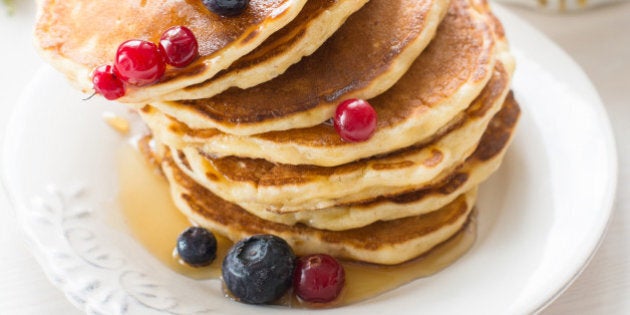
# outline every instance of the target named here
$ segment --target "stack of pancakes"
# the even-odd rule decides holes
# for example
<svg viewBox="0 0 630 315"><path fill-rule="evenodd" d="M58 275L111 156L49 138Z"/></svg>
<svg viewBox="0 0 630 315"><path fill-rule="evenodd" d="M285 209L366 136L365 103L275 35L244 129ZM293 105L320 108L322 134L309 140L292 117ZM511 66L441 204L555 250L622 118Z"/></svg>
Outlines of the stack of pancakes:
<svg viewBox="0 0 630 315"><path fill-rule="evenodd" d="M131 88L121 100L137 108L150 128L157 145L153 149L169 182L176 206L191 220L235 241L252 234L271 233L286 239L298 254L323 252L343 258L381 264L397 264L418 256L457 233L469 221L478 186L499 167L521 112L509 90L514 66L502 27L484 0L253 0L243 15L233 18L219 17L205 10L200 1L121 1L114 5L104 0L59 2L43 0L36 30L37 43L43 55L80 87L90 90L89 73L95 67L112 59L118 44L132 37L156 41L162 31L173 25L190 26L200 42L200 58L186 69L169 69L163 80L149 87ZM330 121L338 104L350 98L367 99L378 114L377 129L371 138L362 142L344 142ZM109 19L111 28L101 26Z"/></svg>

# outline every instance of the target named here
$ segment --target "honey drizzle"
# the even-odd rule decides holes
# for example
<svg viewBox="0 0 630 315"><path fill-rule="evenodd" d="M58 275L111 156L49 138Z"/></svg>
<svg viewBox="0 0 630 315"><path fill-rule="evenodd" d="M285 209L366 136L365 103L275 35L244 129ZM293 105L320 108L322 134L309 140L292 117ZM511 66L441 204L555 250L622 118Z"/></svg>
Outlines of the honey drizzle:
<svg viewBox="0 0 630 315"><path fill-rule="evenodd" d="M193 268L181 263L173 253L178 235L188 227L192 225L183 214L179 212L173 203L167 182L154 167L138 152L130 146L126 146L119 154L119 181L120 193L119 198L124 218L133 236L154 256L166 266L178 273L194 279L218 279L221 274L221 262L232 243L225 238L217 235L218 243L217 257L211 265L201 268ZM307 308L333 307L350 304L373 297L401 286L416 279L432 275L447 267L460 257L471 247L476 237L476 225L473 219L464 229L426 254L412 261L394 266L381 266L346 261L342 262L346 273L346 285L340 297L333 303L326 305L314 305L300 302L295 298L284 298L279 303L290 307Z"/></svg>
<svg viewBox="0 0 630 315"><path fill-rule="evenodd" d="M346 286L340 302L344 304L349 304L361 301L395 289L416 279L427 277L437 273L450 265L467 252L472 246L476 237L476 222L469 222L462 230L424 255L413 260L399 265L391 266L380 266L351 262L343 262L346 275Z"/></svg>
<svg viewBox="0 0 630 315"><path fill-rule="evenodd" d="M120 133L122 135L128 135L130 131L131 127L129 121L124 118L117 115L111 112L104 112L102 116L104 121L112 128L116 131Z"/></svg>

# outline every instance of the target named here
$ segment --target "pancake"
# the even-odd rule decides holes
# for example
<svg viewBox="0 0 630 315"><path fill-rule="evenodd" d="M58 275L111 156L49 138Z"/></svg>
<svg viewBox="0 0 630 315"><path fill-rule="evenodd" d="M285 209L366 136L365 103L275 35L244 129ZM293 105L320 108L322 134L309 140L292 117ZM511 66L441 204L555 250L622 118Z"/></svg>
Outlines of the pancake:
<svg viewBox="0 0 630 315"><path fill-rule="evenodd" d="M378 264L398 264L421 255L459 231L466 222L476 197L476 189L463 195L441 209L428 214L389 221L382 221L360 228L343 231L332 231L320 230L300 225L291 226L262 220L233 204L225 201L210 192L185 175L170 159L166 158L162 164L162 168L169 182L172 196L177 207L192 221L234 241L256 234L274 234L286 240L297 254L326 253L336 257Z"/></svg>
<svg viewBox="0 0 630 315"><path fill-rule="evenodd" d="M474 153L461 165L451 172L446 172L440 175L437 184L401 194L392 196L383 196L357 203L341 205L319 210L310 210L282 213L276 213L268 211L258 211L253 214L263 219L288 225L293 225L299 223L319 229L334 230L343 230L361 227L380 220L384 221L398 219L404 217L423 214L439 209L451 202L460 195L474 188L484 181L499 168L510 143L520 115L520 109L511 93L507 98L501 111L495 115Z"/></svg>
<svg viewBox="0 0 630 315"><path fill-rule="evenodd" d="M342 100L353 97L369 99L387 90L401 77L434 36L436 30L448 7L449 0L371 0L356 13L349 17L345 24L313 54L304 58L281 75L272 80L245 90L233 88L210 98L172 102L151 102L152 106L196 129L216 128L228 133L245 135L313 126L321 123L332 117L336 105Z"/></svg>
<svg viewBox="0 0 630 315"><path fill-rule="evenodd" d="M320 209L330 207L337 204L355 202L379 196L403 192L429 183L443 172L463 162L475 149L494 114L499 111L509 88L509 80L496 80L492 86L488 86L469 107L444 130L429 142L420 144L383 156L374 157L334 167L322 167L307 165L298 166L272 163L265 160L234 157L217 158L203 155L194 147L188 147L172 155L184 171L202 185L222 198L251 211L270 210L281 212L308 209ZM495 71L505 73L505 69L499 65Z"/></svg>
<svg viewBox="0 0 630 315"><path fill-rule="evenodd" d="M199 43L200 58L187 67L180 69L168 67L165 75L161 81L155 84L138 88L129 86L125 96L118 100L124 102L139 102L157 98L160 95L206 80L227 67L234 61L250 52L272 34L293 20L305 4L307 0L251 0L245 12L237 17L225 18L211 12L199 1L165 0L123 0L119 1L99 0L84 1L76 0L40 0L35 31L35 39L37 48L48 61L84 91L92 91L91 72L98 66L112 63L119 45L129 39L141 39L157 42L164 31L174 25L185 25L193 31Z"/></svg>
<svg viewBox="0 0 630 315"><path fill-rule="evenodd" d="M487 25L492 23L488 12L483 18L487 23L480 23L481 18L471 7L456 6L456 0L441 24L434 39L401 79L391 89L370 101L378 116L378 124L374 135L367 141L354 143L343 141L330 124L321 124L313 127L272 132L257 135L245 136L223 133L216 129L192 129L183 123L152 108L143 108L142 115L156 136L171 147L182 148L189 146L200 147L205 154L216 156L235 156L265 159L272 162L287 164L306 164L322 166L336 166L359 159L396 150L427 139L469 105L486 84L492 73L494 40L492 29ZM503 34L497 33L497 39L501 44L497 53L510 76L513 71L513 59L508 51Z"/></svg>
<svg viewBox="0 0 630 315"><path fill-rule="evenodd" d="M231 87L248 88L267 81L283 73L288 67L297 62L303 57L311 54L329 37L337 30L350 14L361 8L369 0L309 0L297 17L281 30L275 33L253 51L237 60L227 69L205 81L159 97L163 100L196 99L210 97L226 90Z"/></svg>

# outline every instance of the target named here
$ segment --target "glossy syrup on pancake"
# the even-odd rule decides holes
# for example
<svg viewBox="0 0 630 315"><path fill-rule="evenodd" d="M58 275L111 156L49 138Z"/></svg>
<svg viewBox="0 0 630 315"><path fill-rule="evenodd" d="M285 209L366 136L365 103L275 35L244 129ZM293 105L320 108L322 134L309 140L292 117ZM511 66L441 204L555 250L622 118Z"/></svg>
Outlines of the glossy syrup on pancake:
<svg viewBox="0 0 630 315"><path fill-rule="evenodd" d="M221 132L216 129L193 129L173 117L163 115L158 109L143 108L143 115L157 137L170 146L181 148L185 146L197 146L206 154L216 156L235 156L265 159L272 162L287 164L306 164L322 166L334 166L375 155L390 152L413 144L428 138L471 103L490 78L495 61L493 32L488 24L492 22L487 11L479 12L466 1L456 0L451 3L448 14L439 26L436 36L399 81L382 95L370 100L378 115L378 123L375 134L365 142L347 142L342 140L330 124L321 124L313 127L272 132L248 136L235 135ZM513 66L510 55L501 55L500 59L511 75ZM497 42L506 41L497 33ZM508 49L503 45L499 45L504 50Z"/></svg>
<svg viewBox="0 0 630 315"><path fill-rule="evenodd" d="M353 97L368 99L380 94L395 83L404 73L433 37L438 26L448 7L448 0L371 0L360 10L348 18L345 24L314 53L289 68L286 72L272 80L245 90L233 88L211 98L173 102L152 102L151 105L180 120L193 128L218 128L225 132L237 134L251 134L313 126L323 122L331 117L338 102Z"/></svg>
<svg viewBox="0 0 630 315"><path fill-rule="evenodd" d="M123 42L134 38L157 42L163 32L172 26L181 25L189 27L194 33L199 43L200 58L190 65L181 69L169 68L161 81L155 84L139 88L128 87L125 97L118 99L125 102L139 102L156 98L161 95L183 87L203 81L229 66L233 61L250 52L268 37L291 21L301 10L307 0L251 0L245 12L237 17L225 18L211 12L203 5L202 1L162 0L121 0L117 1L99 0L84 1L74 0L40 0L38 8L38 14L35 30L36 46L45 58L85 92L92 90L91 73L93 69L100 65L112 63L118 46Z"/></svg>
<svg viewBox="0 0 630 315"><path fill-rule="evenodd" d="M369 0L309 0L296 18L283 28L272 35L253 51L237 60L227 69L220 72L206 81L186 87L177 91L161 96L161 100L173 100L207 98L215 95L231 87L237 87L243 89L265 82L283 73L288 67L297 62L304 56L312 54L326 39L332 35L349 16L365 4Z"/></svg>

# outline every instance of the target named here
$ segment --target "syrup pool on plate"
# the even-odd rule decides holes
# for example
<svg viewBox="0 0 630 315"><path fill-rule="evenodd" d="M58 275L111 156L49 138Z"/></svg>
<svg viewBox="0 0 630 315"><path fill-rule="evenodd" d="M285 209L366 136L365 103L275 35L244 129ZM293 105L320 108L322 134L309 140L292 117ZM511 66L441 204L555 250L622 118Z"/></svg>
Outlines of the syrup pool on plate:
<svg viewBox="0 0 630 315"><path fill-rule="evenodd" d="M194 268L179 262L178 258L174 251L178 235L191 225L190 221L176 209L170 196L168 185L157 169L153 168L139 152L128 144L119 153L119 200L123 213L124 219L135 238L154 256L174 271L195 279L219 278L221 271L221 260L217 258L210 266L203 268ZM223 257L231 245L228 240L217 235L218 249L217 257Z"/></svg>
<svg viewBox="0 0 630 315"><path fill-rule="evenodd" d="M120 150L118 167L120 191L119 199L125 221L135 238L153 255L173 271L195 279L219 279L221 272L221 263L232 242L217 234L218 248L217 257L209 267L194 268L181 263L174 253L177 236L188 227L192 225L184 215L180 213L172 202L168 185L156 167L150 164L144 156L129 144ZM473 217L472 222L467 223L464 229L426 254L412 261L394 266L381 266L346 261L342 262L346 275L346 284L339 298L329 305L316 305L315 307L339 306L361 301L391 290L419 278L430 276L447 267L467 252L474 242L476 235L476 224ZM303 304L294 298L285 298L278 303L294 307L313 307L313 305Z"/></svg>

